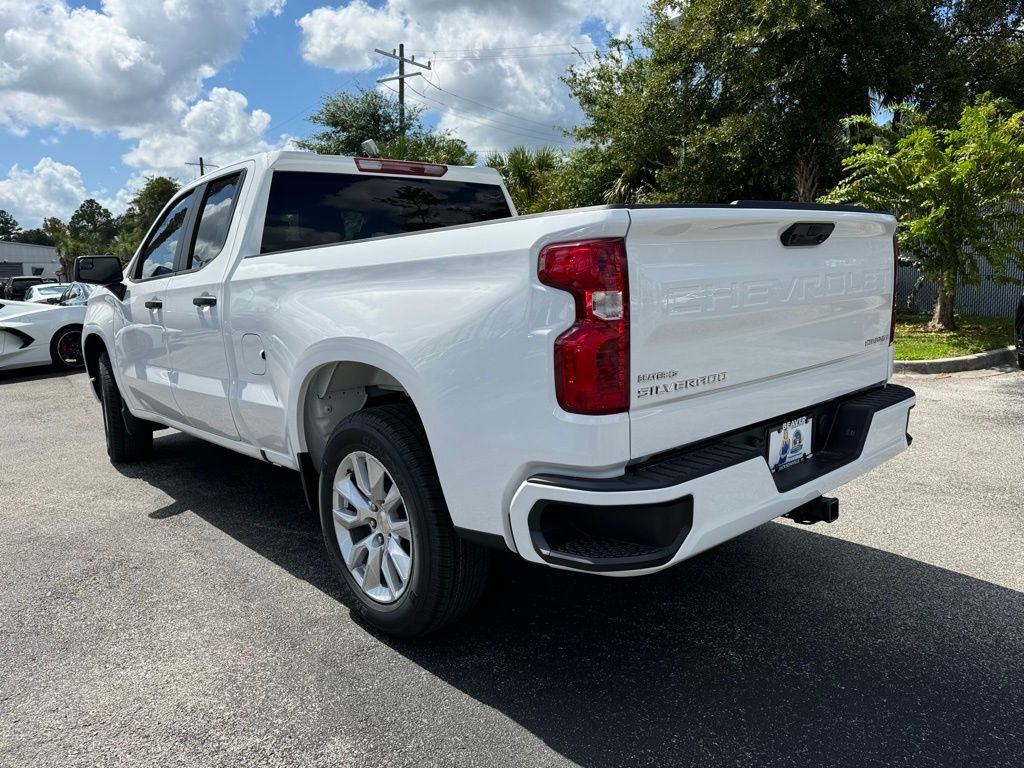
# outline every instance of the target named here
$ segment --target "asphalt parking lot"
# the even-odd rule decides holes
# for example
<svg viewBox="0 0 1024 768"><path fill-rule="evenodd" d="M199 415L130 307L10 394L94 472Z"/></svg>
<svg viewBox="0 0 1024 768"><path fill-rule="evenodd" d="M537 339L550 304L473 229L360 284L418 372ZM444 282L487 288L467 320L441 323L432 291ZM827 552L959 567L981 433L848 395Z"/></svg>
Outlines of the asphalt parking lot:
<svg viewBox="0 0 1024 768"><path fill-rule="evenodd" d="M829 527L772 523L663 574L634 581L578 576L504 563L482 609L447 633L417 644L388 641L354 622L329 571L317 524L304 508L297 476L176 433L158 433L153 462L118 470L107 462L99 413L84 375L4 374L0 383L0 766L564 766L1021 766L1024 746L1024 373L1008 369L942 377L900 377L918 392L911 451L839 491L842 518Z"/></svg>

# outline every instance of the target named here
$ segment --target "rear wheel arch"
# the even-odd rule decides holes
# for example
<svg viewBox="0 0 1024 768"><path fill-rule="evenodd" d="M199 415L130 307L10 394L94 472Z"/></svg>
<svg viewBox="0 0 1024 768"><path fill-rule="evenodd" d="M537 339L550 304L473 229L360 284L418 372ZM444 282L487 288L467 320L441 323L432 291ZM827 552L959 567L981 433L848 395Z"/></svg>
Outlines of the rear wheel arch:
<svg viewBox="0 0 1024 768"><path fill-rule="evenodd" d="M353 361L333 361L319 366L308 373L299 400L298 422L300 448L309 454L314 468L318 471L322 462L326 445L338 424L351 414L372 407L391 404L409 404L419 417L419 412L407 388L397 377L377 365Z"/></svg>

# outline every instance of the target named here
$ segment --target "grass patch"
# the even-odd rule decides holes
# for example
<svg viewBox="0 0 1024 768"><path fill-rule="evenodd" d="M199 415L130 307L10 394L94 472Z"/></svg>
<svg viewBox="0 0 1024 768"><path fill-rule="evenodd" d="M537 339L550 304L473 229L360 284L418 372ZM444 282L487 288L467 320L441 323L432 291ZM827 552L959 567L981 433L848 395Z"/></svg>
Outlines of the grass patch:
<svg viewBox="0 0 1024 768"><path fill-rule="evenodd" d="M931 316L925 315L898 315L895 333L895 360L928 360L969 355L1008 346L1013 343L1013 318L973 316L957 316L958 330L951 332L929 333L926 328Z"/></svg>

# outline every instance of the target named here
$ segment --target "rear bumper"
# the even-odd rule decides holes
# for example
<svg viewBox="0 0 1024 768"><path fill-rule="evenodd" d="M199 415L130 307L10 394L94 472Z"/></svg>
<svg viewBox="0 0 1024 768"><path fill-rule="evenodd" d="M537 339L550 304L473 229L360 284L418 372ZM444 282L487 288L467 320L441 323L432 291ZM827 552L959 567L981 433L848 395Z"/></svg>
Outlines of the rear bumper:
<svg viewBox="0 0 1024 768"><path fill-rule="evenodd" d="M890 385L806 409L827 426L811 460L774 474L769 469L760 437L769 424L761 424L640 464L618 478L596 479L543 475L530 478L516 491L510 507L511 527L517 550L527 560L556 567L620 575L640 575L664 569L784 514L885 462L909 447L909 412L915 403L914 393L905 387Z"/></svg>

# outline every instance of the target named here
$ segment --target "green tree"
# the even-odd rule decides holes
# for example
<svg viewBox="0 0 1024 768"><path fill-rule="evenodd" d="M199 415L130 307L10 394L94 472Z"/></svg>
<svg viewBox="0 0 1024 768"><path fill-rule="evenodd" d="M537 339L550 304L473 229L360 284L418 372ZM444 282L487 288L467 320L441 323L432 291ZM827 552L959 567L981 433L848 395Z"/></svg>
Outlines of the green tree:
<svg viewBox="0 0 1024 768"><path fill-rule="evenodd" d="M463 140L457 138L448 132L426 131L421 130L407 136L395 138L378 146L383 157L453 165L475 165L477 154L471 151Z"/></svg>
<svg viewBox="0 0 1024 768"><path fill-rule="evenodd" d="M563 209L622 202L617 183L623 176L622 168L615 160L614 153L605 147L583 146L570 151L548 180L544 194L549 210Z"/></svg>
<svg viewBox="0 0 1024 768"><path fill-rule="evenodd" d="M1009 264L1024 266L1024 253L1019 246L1024 218L1011 204L1024 202L1024 112L1013 112L1007 100L982 99L978 105L965 108L956 127L948 130L925 125L922 116L910 107L897 109L899 119L883 127L875 127L867 115L853 120L872 131L872 141L858 144L843 165L850 175L823 199L827 202L856 202L871 208L892 211L899 219L899 242L903 259L940 284L929 330L955 329L954 305L957 286L980 284L979 259L985 259L992 267L995 280L1005 280Z"/></svg>
<svg viewBox="0 0 1024 768"><path fill-rule="evenodd" d="M1020 0L983 0L972 2L961 0L928 3L935 28L916 58L921 61L921 74L912 99L920 111L926 114L933 125L950 128L956 125L964 107L975 103L982 94L989 93L996 97L1010 98L1018 108L1024 107L1024 7Z"/></svg>
<svg viewBox="0 0 1024 768"><path fill-rule="evenodd" d="M378 91L360 89L357 93L339 92L325 96L318 110L308 118L310 122L325 127L308 138L295 143L300 148L321 154L355 156L363 154L361 142L372 139L380 145L398 138L402 132L399 120L397 101ZM406 125L419 125L422 109L411 105L406 112Z"/></svg>
<svg viewBox="0 0 1024 768"><path fill-rule="evenodd" d="M48 246L55 246L54 242L46 232L41 228L31 228L33 229L22 230L15 236L14 240L21 243Z"/></svg>
<svg viewBox="0 0 1024 768"><path fill-rule="evenodd" d="M562 163L562 157L556 150L546 147L531 149L524 146L517 146L504 153L493 153L486 158L486 165L499 171L503 178L518 211L522 214L532 213L551 209L548 192L554 177Z"/></svg>
<svg viewBox="0 0 1024 768"><path fill-rule="evenodd" d="M473 165L477 157L462 140L445 131L431 131L422 124L422 108L407 105L404 126L400 122L397 100L378 91L360 90L356 93L338 92L324 97L320 107L308 120L325 128L296 143L299 148L321 154L358 156L364 154L361 144L368 139L375 140L383 157L460 165Z"/></svg>
<svg viewBox="0 0 1024 768"><path fill-rule="evenodd" d="M575 136L605 151L621 172L611 192L620 201L728 201L739 198L812 200L842 178L841 162L851 141L843 127L843 118L913 100L925 109L958 115L965 102L981 85L1018 98L1023 86L1021 0L943 0L655 0L648 23L638 33L637 41L612 41L607 52L570 69L565 79L587 118Z"/></svg>
<svg viewBox="0 0 1024 768"><path fill-rule="evenodd" d="M115 255L119 257L123 266L131 259L141 240L133 231L126 229L120 229L110 242L108 250L111 255Z"/></svg>
<svg viewBox="0 0 1024 768"><path fill-rule="evenodd" d="M180 189L180 184L174 179L164 176L147 176L142 187L135 194L131 200L125 218L127 223L133 224L136 230L141 229L144 233L150 227L164 207Z"/></svg>
<svg viewBox="0 0 1024 768"><path fill-rule="evenodd" d="M71 237L67 225L57 217L49 217L43 220L42 229L54 243L64 277L68 280L72 279L74 262L79 255L88 255L82 244Z"/></svg>
<svg viewBox="0 0 1024 768"><path fill-rule="evenodd" d="M21 229L14 216L5 210L0 209L0 241L15 241Z"/></svg>
<svg viewBox="0 0 1024 768"><path fill-rule="evenodd" d="M59 249L60 241L67 237L67 228L63 221L56 217L49 217L43 220L42 228L46 235L52 239Z"/></svg>
<svg viewBox="0 0 1024 768"><path fill-rule="evenodd" d="M83 202L68 221L67 231L70 238L80 244L85 253L100 254L105 253L116 231L113 217L109 210L95 200L90 198Z"/></svg>
<svg viewBox="0 0 1024 768"><path fill-rule="evenodd" d="M132 256L148 230L166 205L180 189L180 184L174 179L164 176L147 176L142 186L133 196L125 213L114 221L116 234L112 237L110 250L125 262Z"/></svg>
<svg viewBox="0 0 1024 768"><path fill-rule="evenodd" d="M688 4L659 0L652 5L652 18L640 33L641 53L628 43L618 43L595 63L573 68L566 79L589 120L577 133L579 139L619 149L622 198L727 200L746 197L810 200L839 176L843 148L840 124L844 117L869 111L872 92L887 100L908 98L914 83L906 68L906 56L926 35L930 19L917 2L882 0L853 0L826 3L809 0L696 0Z"/></svg>

